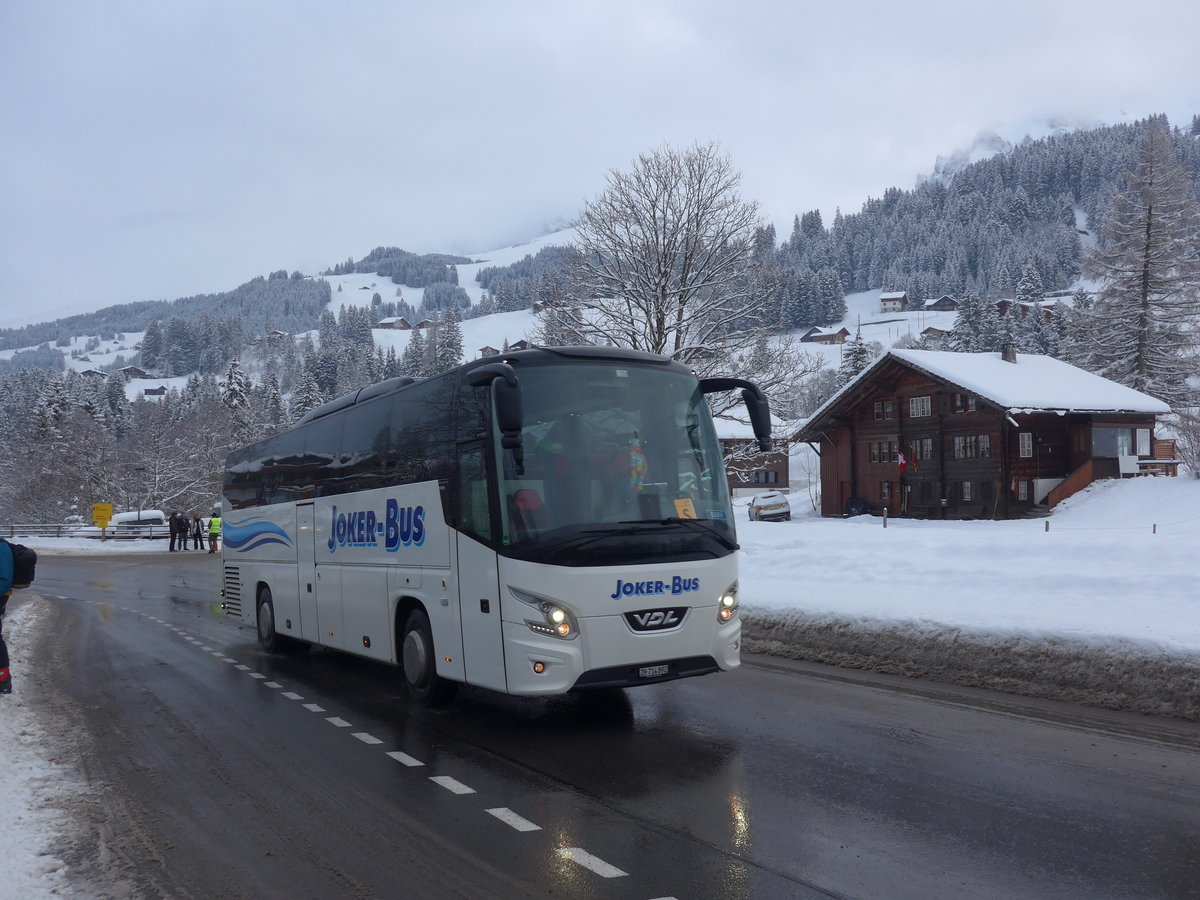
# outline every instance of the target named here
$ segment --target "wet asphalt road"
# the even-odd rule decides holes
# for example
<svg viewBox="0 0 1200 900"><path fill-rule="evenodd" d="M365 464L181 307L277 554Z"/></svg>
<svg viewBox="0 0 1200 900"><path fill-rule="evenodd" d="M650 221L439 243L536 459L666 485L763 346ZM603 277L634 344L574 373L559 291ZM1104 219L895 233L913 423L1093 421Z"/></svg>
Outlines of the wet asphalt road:
<svg viewBox="0 0 1200 900"><path fill-rule="evenodd" d="M661 898L1200 897L1200 726L756 657L739 671L603 696L527 700L465 688L448 709L430 712L409 702L396 669L328 651L272 656L219 611L219 558L202 553L159 553L124 557L42 557L37 590L52 599L51 636L36 651L87 749L84 768L91 784L87 837L71 861L81 884L112 896L215 897L472 897Z"/></svg>

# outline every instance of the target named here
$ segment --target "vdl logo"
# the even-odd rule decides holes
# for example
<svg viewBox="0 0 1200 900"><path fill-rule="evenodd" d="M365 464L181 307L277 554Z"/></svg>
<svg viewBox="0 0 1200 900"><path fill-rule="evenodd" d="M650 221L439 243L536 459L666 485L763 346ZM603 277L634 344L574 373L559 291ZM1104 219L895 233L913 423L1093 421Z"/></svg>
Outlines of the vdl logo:
<svg viewBox="0 0 1200 900"><path fill-rule="evenodd" d="M380 521L374 510L339 512L337 505L333 506L329 540L326 545L332 554L339 547L378 547L378 536L382 535L385 549L389 552L395 552L402 546L421 546L425 538L425 509L422 505L401 507L395 499L387 499L384 519Z"/></svg>

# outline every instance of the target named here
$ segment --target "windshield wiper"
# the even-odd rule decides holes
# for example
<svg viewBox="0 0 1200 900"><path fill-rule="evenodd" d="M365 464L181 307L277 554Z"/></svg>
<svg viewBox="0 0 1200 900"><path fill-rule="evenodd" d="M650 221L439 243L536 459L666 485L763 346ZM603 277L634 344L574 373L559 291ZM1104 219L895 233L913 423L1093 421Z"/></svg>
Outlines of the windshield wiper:
<svg viewBox="0 0 1200 900"><path fill-rule="evenodd" d="M676 517L668 517L660 519L641 520L640 524L651 525L681 525L689 528L701 530L714 538L727 549L733 551L740 549L739 545L735 542L730 540L718 530L696 519ZM632 525L640 522L631 520L618 523Z"/></svg>

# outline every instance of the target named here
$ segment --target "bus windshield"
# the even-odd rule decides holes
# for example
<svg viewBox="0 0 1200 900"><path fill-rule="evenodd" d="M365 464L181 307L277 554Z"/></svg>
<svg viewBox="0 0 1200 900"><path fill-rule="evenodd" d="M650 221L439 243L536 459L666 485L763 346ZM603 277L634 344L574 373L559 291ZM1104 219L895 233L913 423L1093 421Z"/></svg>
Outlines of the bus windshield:
<svg viewBox="0 0 1200 900"><path fill-rule="evenodd" d="M723 462L707 404L695 377L652 366L605 362L563 366L521 368L520 381L524 413L521 451L501 450L498 436L494 437L505 555L567 565L595 565L663 558L688 559L723 556L737 549Z"/></svg>

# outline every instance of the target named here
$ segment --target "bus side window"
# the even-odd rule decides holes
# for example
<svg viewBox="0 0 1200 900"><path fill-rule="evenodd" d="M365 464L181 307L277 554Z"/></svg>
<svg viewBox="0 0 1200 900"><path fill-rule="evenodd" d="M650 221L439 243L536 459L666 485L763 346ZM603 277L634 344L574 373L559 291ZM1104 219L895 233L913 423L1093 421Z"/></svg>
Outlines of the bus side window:
<svg viewBox="0 0 1200 900"><path fill-rule="evenodd" d="M459 445L457 456L458 472L457 509L456 514L458 529L491 544L493 536L491 508L489 497L484 444L474 445Z"/></svg>

